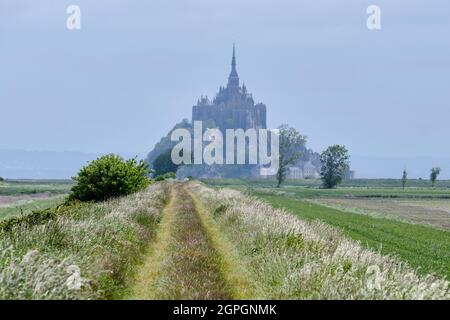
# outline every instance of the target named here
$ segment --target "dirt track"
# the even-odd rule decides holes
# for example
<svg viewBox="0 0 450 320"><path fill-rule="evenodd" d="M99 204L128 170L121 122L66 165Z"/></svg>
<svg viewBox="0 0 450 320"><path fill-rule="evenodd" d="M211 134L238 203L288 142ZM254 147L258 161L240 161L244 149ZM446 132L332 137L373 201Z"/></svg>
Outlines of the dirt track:
<svg viewBox="0 0 450 320"><path fill-rule="evenodd" d="M170 200L163 212L163 217L160 225L156 242L149 249L147 258L137 276L130 298L135 299L232 299L230 287L220 269L222 258L212 244L203 220L197 209L193 198L181 183L173 185Z"/></svg>

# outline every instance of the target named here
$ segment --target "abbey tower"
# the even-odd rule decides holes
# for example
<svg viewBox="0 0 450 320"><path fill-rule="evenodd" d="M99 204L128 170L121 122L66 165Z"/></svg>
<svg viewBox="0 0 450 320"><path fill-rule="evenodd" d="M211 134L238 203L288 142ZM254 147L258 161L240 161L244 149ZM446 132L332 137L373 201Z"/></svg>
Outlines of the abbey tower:
<svg viewBox="0 0 450 320"><path fill-rule="evenodd" d="M261 103L255 104L252 95L248 93L245 84L240 87L240 82L236 67L236 62L235 47L233 44L233 52L231 68L231 72L228 79L228 83L226 87L220 87L219 91L212 102L206 97L201 97L192 109L192 121L203 121L203 128L220 128L223 132L227 129L242 129L246 130L250 128L259 129L267 129L266 114L266 106Z"/></svg>

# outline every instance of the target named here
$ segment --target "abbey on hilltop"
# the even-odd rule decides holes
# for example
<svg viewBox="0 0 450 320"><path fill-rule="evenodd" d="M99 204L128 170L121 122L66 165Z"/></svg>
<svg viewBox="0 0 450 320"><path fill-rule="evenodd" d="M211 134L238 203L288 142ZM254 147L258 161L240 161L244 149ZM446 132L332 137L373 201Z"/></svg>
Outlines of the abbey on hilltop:
<svg viewBox="0 0 450 320"><path fill-rule="evenodd" d="M202 96L192 108L192 121L186 119L175 125L173 129L155 145L154 149L148 154L147 163L151 166L157 157L171 151L177 142L171 141L171 134L175 129L182 128L188 130L192 134L194 130L193 125L194 121L201 121L203 130L210 128L220 129L224 134L226 129L267 129L266 106L262 103L255 104L253 97L247 90L245 84L241 85L236 66L236 52L234 44L231 66L231 70L226 87L220 87L219 91L212 101L207 97ZM222 165L218 164L210 165L196 164L198 165L180 165L177 170L177 177L182 178L188 177L207 178L274 178L269 176L260 176L260 165ZM319 155L302 145L301 151L303 155L296 163L289 168L288 179L318 178L321 165Z"/></svg>
<svg viewBox="0 0 450 320"><path fill-rule="evenodd" d="M233 44L233 52L231 68L231 72L228 79L228 83L226 87L220 87L219 91L213 101L207 97L201 97L192 109L192 121L203 121L203 128L220 128L224 133L226 129L242 129L246 130L250 128L259 129L267 129L266 114L266 106L261 103L255 104L252 95L248 93L245 84L240 87L240 82L236 67L236 62L235 47Z"/></svg>

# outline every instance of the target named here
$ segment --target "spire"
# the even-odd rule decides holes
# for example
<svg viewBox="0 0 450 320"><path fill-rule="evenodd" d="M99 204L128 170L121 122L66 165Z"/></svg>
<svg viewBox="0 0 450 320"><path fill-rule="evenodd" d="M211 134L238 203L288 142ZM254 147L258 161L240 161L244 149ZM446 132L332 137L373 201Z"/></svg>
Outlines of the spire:
<svg viewBox="0 0 450 320"><path fill-rule="evenodd" d="M236 58L235 49L235 45L233 42L233 48L232 65L231 63L232 69L229 78L228 82L228 86L237 87L238 89L239 85L239 79L236 68Z"/></svg>
<svg viewBox="0 0 450 320"><path fill-rule="evenodd" d="M233 42L233 49L232 64L232 73L233 71L236 72L236 60L235 49L235 45Z"/></svg>

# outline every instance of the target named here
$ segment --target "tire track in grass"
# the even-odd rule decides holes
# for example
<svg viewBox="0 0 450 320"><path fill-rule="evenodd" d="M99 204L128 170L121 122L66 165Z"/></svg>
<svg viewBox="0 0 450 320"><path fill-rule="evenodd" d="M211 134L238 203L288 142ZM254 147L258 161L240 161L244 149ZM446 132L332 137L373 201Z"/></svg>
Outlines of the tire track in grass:
<svg viewBox="0 0 450 320"><path fill-rule="evenodd" d="M182 183L174 183L172 187L171 198L164 211L155 245L149 249L148 256L137 275L135 283L128 298L133 299L232 299L234 291L222 273L223 259L213 246L191 195L187 192Z"/></svg>
<svg viewBox="0 0 450 320"><path fill-rule="evenodd" d="M260 288L257 287L257 282L252 277L245 266L245 264L235 248L222 233L210 214L203 204L202 200L191 191L187 191L192 198L198 214L202 222L203 227L206 231L208 235L210 243L219 255L220 259L219 269L224 276L225 280L230 286L232 299L244 300L247 299L255 299L257 296L257 292L260 292Z"/></svg>
<svg viewBox="0 0 450 320"><path fill-rule="evenodd" d="M159 272L158 268L163 256L163 254L167 249L171 231L171 226L175 218L174 215L174 200L176 196L172 187L170 194L170 198L162 213L162 218L156 236L156 241L151 244L146 254L146 258L142 266L138 269L134 283L134 285L128 290L129 294L125 296L125 299L151 299L152 297L150 289L153 281Z"/></svg>

